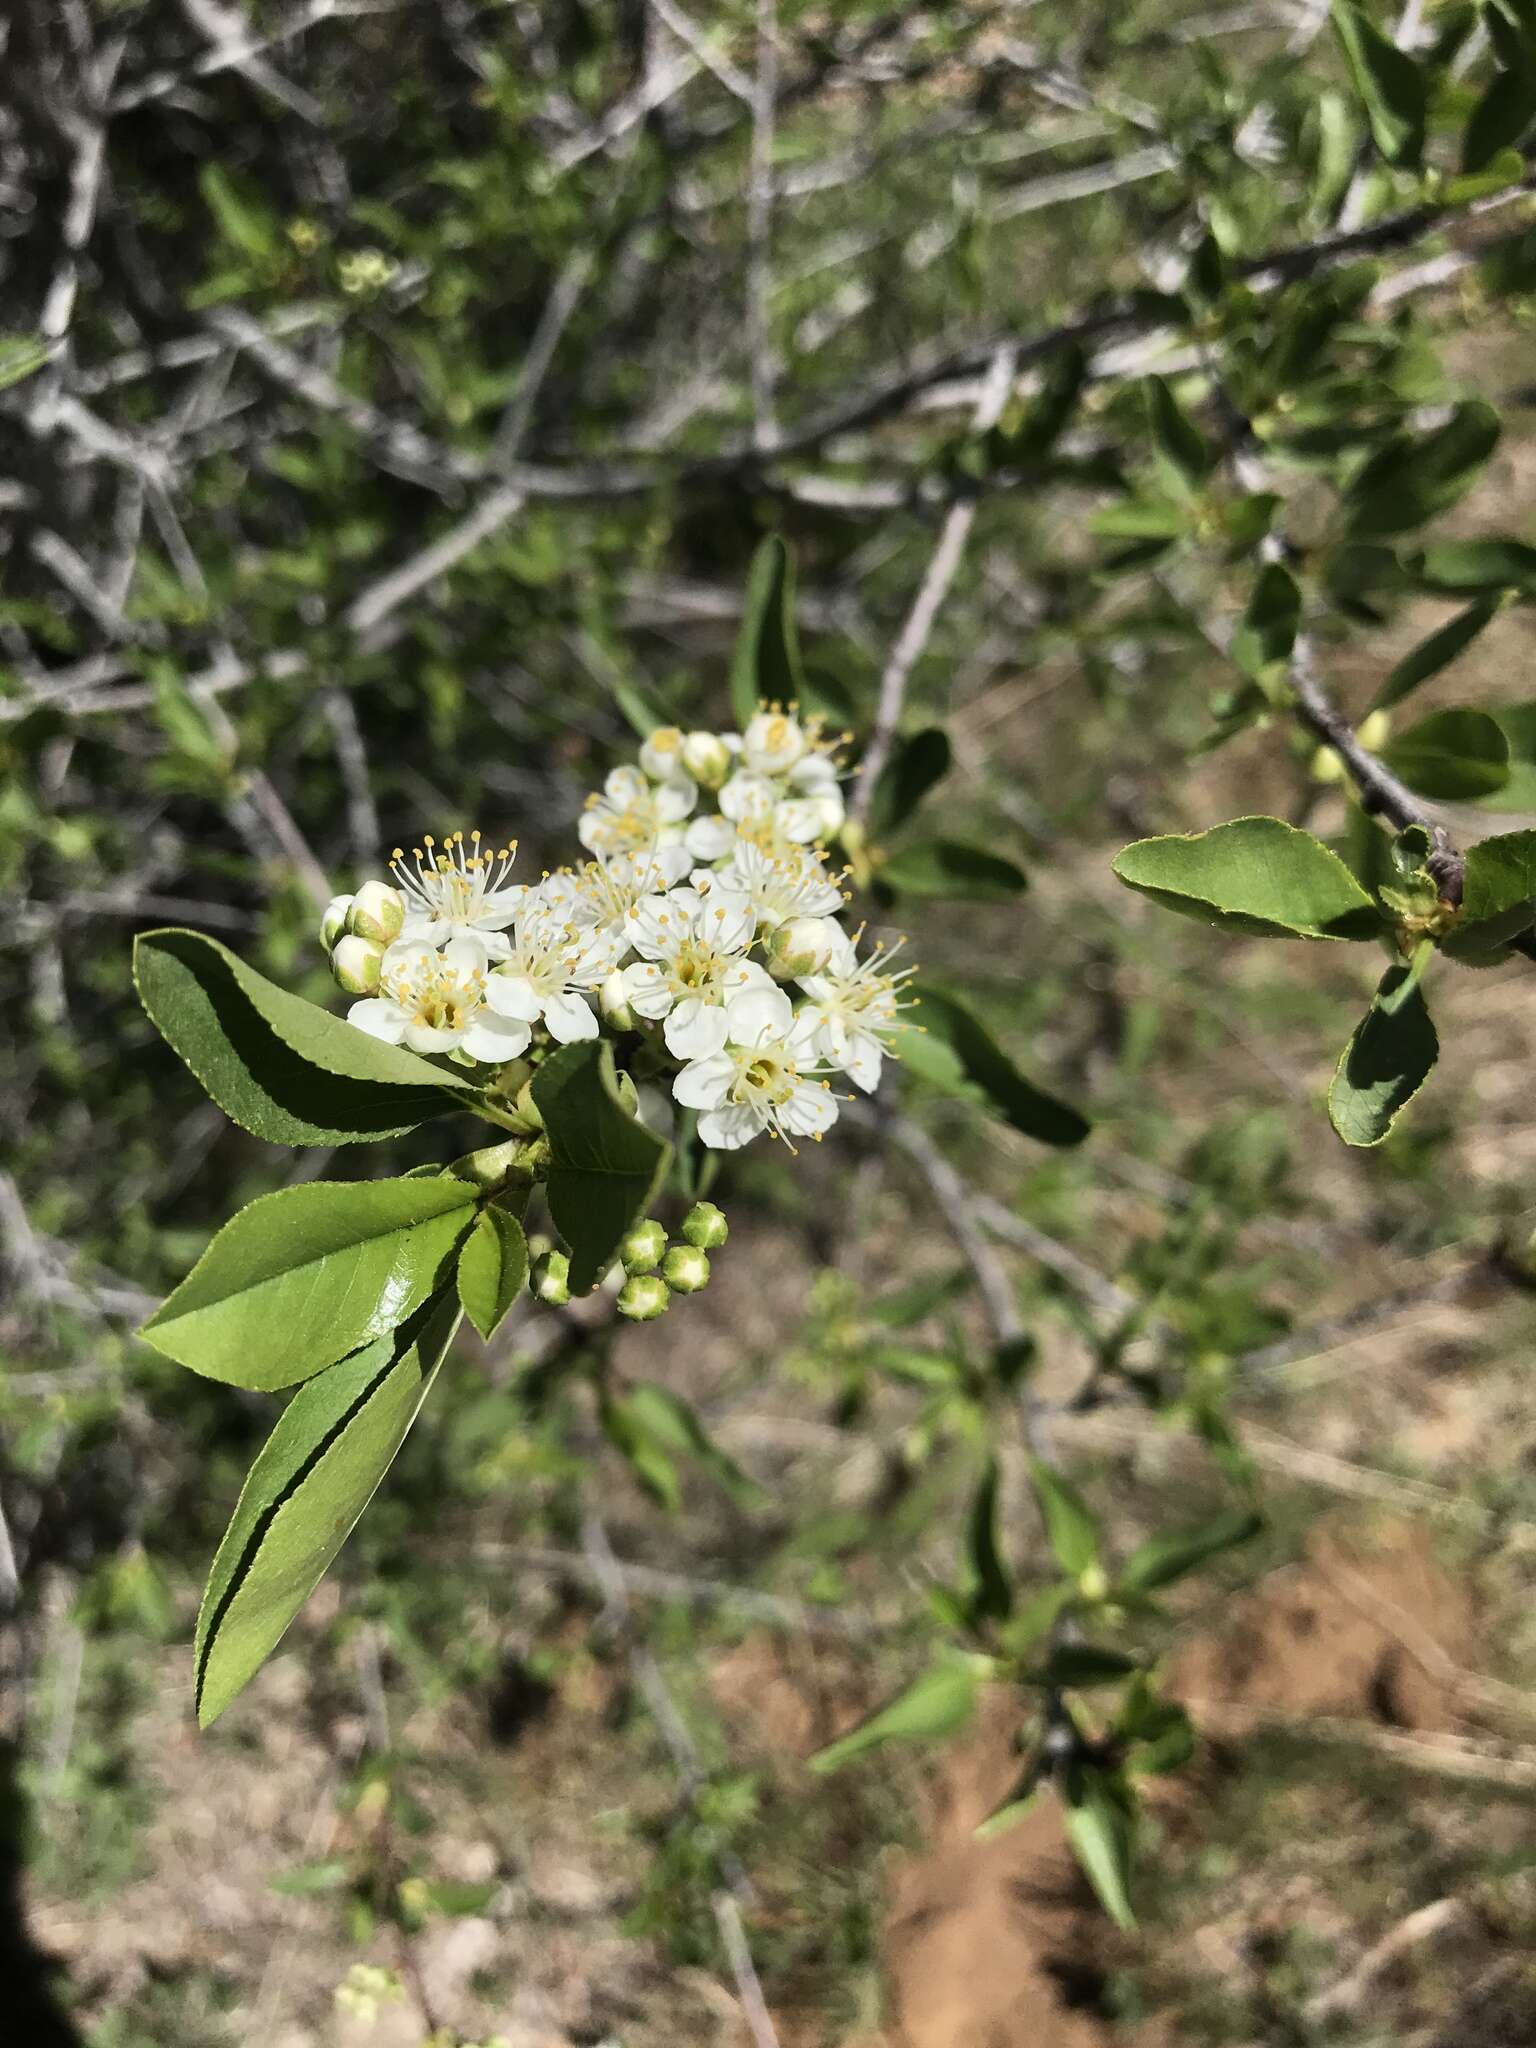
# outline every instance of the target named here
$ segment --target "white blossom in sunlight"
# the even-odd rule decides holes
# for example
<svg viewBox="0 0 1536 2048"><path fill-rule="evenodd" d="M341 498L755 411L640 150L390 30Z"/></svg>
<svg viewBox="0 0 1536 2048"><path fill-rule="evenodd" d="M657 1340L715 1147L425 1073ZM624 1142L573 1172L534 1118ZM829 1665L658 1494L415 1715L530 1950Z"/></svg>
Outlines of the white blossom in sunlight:
<svg viewBox="0 0 1536 2048"><path fill-rule="evenodd" d="M574 923L555 906L535 901L519 915L512 929L509 952L490 977L485 996L492 1011L527 1028L540 1022L559 1044L598 1036L598 1021L590 999L622 957L626 944L621 936Z"/></svg>
<svg viewBox="0 0 1536 2048"><path fill-rule="evenodd" d="M720 885L750 902L760 925L772 928L794 917L818 917L834 914L842 908L845 895L837 879L828 872L824 854L777 835L769 820L738 834L727 863L719 872Z"/></svg>
<svg viewBox="0 0 1536 2048"><path fill-rule="evenodd" d="M877 949L861 961L857 957L857 942L862 930L851 938L840 930L831 960L821 971L799 976L799 985L808 999L799 1016L819 1057L846 1073L862 1091L871 1092L877 1087L888 1040L901 1029L902 992L914 969L891 966L904 941Z"/></svg>
<svg viewBox="0 0 1536 2048"><path fill-rule="evenodd" d="M798 718L775 707L761 709L749 722L742 735L742 762L748 770L764 776L785 774L798 763L812 742Z"/></svg>
<svg viewBox="0 0 1536 2048"><path fill-rule="evenodd" d="M697 804L697 786L682 776L655 785L640 768L624 765L609 772L602 791L590 795L576 827L582 843L591 853L606 856L648 852L683 840L683 823Z"/></svg>
<svg viewBox="0 0 1536 2048"><path fill-rule="evenodd" d="M747 990L773 986L765 967L745 956L753 941L757 922L748 902L717 889L678 888L642 901L628 919L628 934L639 959L623 970L624 992L635 1014L650 1021L662 1021L666 1047L677 1059L696 1060L720 1050L727 1037L726 1005Z"/></svg>
<svg viewBox="0 0 1536 2048"><path fill-rule="evenodd" d="M486 1005L489 957L482 939L455 936L439 948L420 940L399 939L386 951L380 968L378 993L351 1005L347 1019L375 1038L425 1054L461 1052L478 1061L498 1064L521 1054L530 1040L529 1026L494 1014Z"/></svg>
<svg viewBox="0 0 1536 2048"><path fill-rule="evenodd" d="M451 834L440 849L430 834L408 860L401 848L395 847L389 867L404 902L405 914L400 939L440 945L455 937L472 936L479 939L492 959L506 956L506 931L529 894L528 889L509 880L517 849L515 840L500 848L482 847L480 832L472 832L467 842L462 831Z"/></svg>
<svg viewBox="0 0 1536 2048"><path fill-rule="evenodd" d="M719 1051L685 1065L673 1081L673 1096L681 1105L699 1111L699 1140L712 1149L737 1150L765 1131L792 1144L797 1136L819 1140L837 1119L838 1104L805 1027L801 1025L784 990L771 986L736 995L725 1007L726 1037Z"/></svg>

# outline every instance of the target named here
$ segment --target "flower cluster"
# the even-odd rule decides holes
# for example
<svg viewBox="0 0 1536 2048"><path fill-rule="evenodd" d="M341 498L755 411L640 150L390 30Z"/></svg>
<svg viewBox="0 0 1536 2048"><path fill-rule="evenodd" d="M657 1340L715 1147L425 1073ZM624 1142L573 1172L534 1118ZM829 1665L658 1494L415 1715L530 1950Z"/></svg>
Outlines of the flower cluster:
<svg viewBox="0 0 1536 2048"><path fill-rule="evenodd" d="M503 1064L525 1053L539 1030L556 1043L638 1031L671 1069L674 1100L697 1113L699 1137L710 1148L737 1149L764 1131L787 1141L821 1137L838 1117L837 1078L874 1090L912 969L896 964L897 946L860 953L863 927L851 933L840 920L847 897L827 853L845 819L835 743L792 709L764 707L739 734L660 728L588 798L576 828L589 859L526 884L513 879L516 843L494 847L460 833L393 856L391 876L331 902L321 927L338 983L356 998L348 1018L373 1036L464 1064Z"/></svg>

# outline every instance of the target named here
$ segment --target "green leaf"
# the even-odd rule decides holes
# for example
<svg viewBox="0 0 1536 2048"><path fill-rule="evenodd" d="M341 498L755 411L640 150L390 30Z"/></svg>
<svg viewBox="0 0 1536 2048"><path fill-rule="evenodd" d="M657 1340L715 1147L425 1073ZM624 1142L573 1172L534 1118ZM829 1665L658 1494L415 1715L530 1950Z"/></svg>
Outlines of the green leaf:
<svg viewBox="0 0 1536 2048"><path fill-rule="evenodd" d="M1478 964L1536 922L1536 831L1527 830L1488 838L1471 847L1465 858L1459 922L1441 944L1446 955Z"/></svg>
<svg viewBox="0 0 1536 2048"><path fill-rule="evenodd" d="M1408 559L1407 565L1424 586L1451 594L1516 589L1536 596L1536 547L1508 537L1479 540L1436 542Z"/></svg>
<svg viewBox="0 0 1536 2048"><path fill-rule="evenodd" d="M1183 535L1190 528L1191 512L1189 506L1174 501L1136 497L1123 499L1092 513L1087 522L1087 530L1095 536L1111 539L1146 540L1173 540Z"/></svg>
<svg viewBox="0 0 1536 2048"><path fill-rule="evenodd" d="M503 1207L493 1202L482 1210L461 1250L457 1274L459 1297L465 1313L483 1339L490 1340L526 1284L529 1264L527 1246L521 1224Z"/></svg>
<svg viewBox="0 0 1536 2048"><path fill-rule="evenodd" d="M973 1504L969 1520L967 1550L971 1581L968 1606L973 1621L1003 1621L1011 1613L1013 1602L1013 1583L999 1547L997 1511L998 1465L993 1458L985 1467Z"/></svg>
<svg viewBox="0 0 1536 2048"><path fill-rule="evenodd" d="M1382 759L1413 790L1428 797L1448 800L1474 799L1497 792L1509 778L1509 741L1490 714L1469 708L1451 708L1434 712L1391 741L1382 751Z"/></svg>
<svg viewBox="0 0 1536 2048"><path fill-rule="evenodd" d="M1428 637L1392 668L1372 703L1371 710L1387 709L1403 700L1422 683L1445 670L1472 644L1501 609L1499 597L1479 598Z"/></svg>
<svg viewBox="0 0 1536 2048"><path fill-rule="evenodd" d="M1134 1824L1123 1783L1101 1770L1079 1767L1069 1774L1066 1786L1065 1831L1076 1858L1110 1918L1123 1929L1132 1930L1136 1924L1129 1893L1134 1841Z"/></svg>
<svg viewBox="0 0 1536 2048"><path fill-rule="evenodd" d="M1268 684L1286 669L1301 622L1301 593L1293 577L1278 563L1267 563L1260 570L1242 620L1232 638L1229 651L1237 668L1260 683Z"/></svg>
<svg viewBox="0 0 1536 2048"><path fill-rule="evenodd" d="M270 258L280 253L281 247L277 225L255 196L256 188L239 186L219 163L208 161L199 169L198 184L223 236L250 258L257 259Z"/></svg>
<svg viewBox="0 0 1536 2048"><path fill-rule="evenodd" d="M978 1098L1024 1135L1054 1146L1075 1146L1087 1136L1092 1126L1080 1112L1038 1087L1019 1070L969 1008L952 995L927 986L908 992L915 996L914 1021L897 1039L895 1049L920 1077L950 1092Z"/></svg>
<svg viewBox="0 0 1536 2048"><path fill-rule="evenodd" d="M1389 41L1351 0L1333 0L1333 23L1380 154L1391 164L1412 167L1421 159L1425 135L1428 98L1426 80L1417 63Z"/></svg>
<svg viewBox="0 0 1536 2048"><path fill-rule="evenodd" d="M742 623L735 648L730 679L731 702L736 719L743 730L762 702L787 704L799 698L803 680L795 613L793 561L782 539L770 535L758 547L751 568Z"/></svg>
<svg viewBox="0 0 1536 2048"><path fill-rule="evenodd" d="M20 335L0 335L0 390L4 390L32 375L45 366L59 347L59 343L38 336Z"/></svg>
<svg viewBox="0 0 1536 2048"><path fill-rule="evenodd" d="M930 1667L897 1696L845 1736L815 1754L810 1760L811 1771L825 1775L838 1769L857 1756L891 1741L931 1741L950 1736L969 1721L990 1668L987 1659L950 1657Z"/></svg>
<svg viewBox="0 0 1536 2048"><path fill-rule="evenodd" d="M413 1324L366 1347L308 1382L289 1403L251 1470L212 1567L199 1614L195 1647L196 1699L199 1723L205 1727L219 1715L263 1663L342 1545L399 1449L428 1391L456 1326L457 1313L441 1302L423 1311Z"/></svg>
<svg viewBox="0 0 1536 2048"><path fill-rule="evenodd" d="M1338 940L1369 937L1380 928L1380 914L1340 858L1311 835L1272 817L1243 817L1196 834L1163 836L1135 842L1119 853L1112 866L1119 879L1176 912L1219 927L1256 935Z"/></svg>
<svg viewBox="0 0 1536 2048"><path fill-rule="evenodd" d="M450 1092L473 1088L471 1080L375 1038L266 980L218 942L194 931L165 929L139 935L134 945L134 981L145 1012L207 1092L233 1121L265 1140L293 1145L337 1145L402 1134L455 1106Z"/></svg>
<svg viewBox="0 0 1536 2048"><path fill-rule="evenodd" d="M1131 1552L1119 1571L1117 1586L1123 1591L1147 1593L1178 1580L1213 1557L1254 1538L1263 1528L1262 1519L1250 1510L1233 1510L1193 1526L1154 1535Z"/></svg>
<svg viewBox="0 0 1536 2048"><path fill-rule="evenodd" d="M1394 966L1388 970L1369 1009L1344 1050L1328 1094L1328 1110L1333 1127L1346 1144L1357 1147L1372 1147L1383 1142L1400 1112L1424 1084L1438 1057L1438 1039L1418 985L1409 985L1409 970Z"/></svg>
<svg viewBox="0 0 1536 2048"><path fill-rule="evenodd" d="M625 1447L633 1455L638 1445L647 1444L657 1453L691 1459L733 1498L743 1501L761 1496L756 1483L713 1441L690 1402L667 1389L651 1382L636 1382L610 1402L616 1417L622 1417L621 1430Z"/></svg>
<svg viewBox="0 0 1536 2048"><path fill-rule="evenodd" d="M941 899L987 901L1010 901L1027 887L1027 876L1015 862L992 851L954 840L940 839L915 843L885 861L877 871L880 884L901 894Z"/></svg>
<svg viewBox="0 0 1536 2048"><path fill-rule="evenodd" d="M1492 78L1467 120L1462 140L1461 165L1464 173L1475 173L1492 163L1505 149L1519 143L1536 120L1536 89L1530 69L1501 71Z"/></svg>
<svg viewBox="0 0 1536 2048"><path fill-rule="evenodd" d="M552 1154L547 1189L550 1214L571 1252L570 1286L574 1294L589 1292L608 1269L626 1232L647 1213L663 1182L671 1159L671 1146L639 1122L620 1098L611 1044L602 1038L562 1046L536 1073L530 1087L543 1119Z"/></svg>
<svg viewBox="0 0 1536 2048"><path fill-rule="evenodd" d="M473 1217L476 1190L460 1180L399 1179L348 1183L311 1182L259 1197L219 1230L193 1269L142 1328L145 1338L167 1356L210 1378L257 1390L271 1390L308 1378L350 1352L397 1327L415 1312L436 1288L440 1270Z"/></svg>
<svg viewBox="0 0 1536 2048"><path fill-rule="evenodd" d="M1139 1668L1135 1658L1116 1648L1084 1642L1062 1642L1053 1648L1045 1664L1031 1676L1031 1682L1050 1689L1084 1689L1121 1681Z"/></svg>
<svg viewBox="0 0 1536 2048"><path fill-rule="evenodd" d="M1453 504L1471 485L1497 443L1502 423L1496 410L1478 399L1458 404L1444 424L1420 436L1396 436L1366 462L1345 493L1346 516L1352 537L1391 535L1407 531Z"/></svg>
<svg viewBox="0 0 1536 2048"><path fill-rule="evenodd" d="M1162 466L1177 484L1187 489L1196 488L1210 473L1217 458L1203 436L1181 407L1167 382L1162 377L1152 376L1144 381L1149 427Z"/></svg>
<svg viewBox="0 0 1536 2048"><path fill-rule="evenodd" d="M1077 1578L1099 1561L1100 1535L1098 1519L1073 1485L1039 1459L1030 1460L1031 1479L1052 1552L1063 1571Z"/></svg>
<svg viewBox="0 0 1536 2048"><path fill-rule="evenodd" d="M869 831L878 836L887 834L907 820L930 790L949 772L952 756L948 736L941 727L927 727L901 740L880 776L872 796L869 815Z"/></svg>

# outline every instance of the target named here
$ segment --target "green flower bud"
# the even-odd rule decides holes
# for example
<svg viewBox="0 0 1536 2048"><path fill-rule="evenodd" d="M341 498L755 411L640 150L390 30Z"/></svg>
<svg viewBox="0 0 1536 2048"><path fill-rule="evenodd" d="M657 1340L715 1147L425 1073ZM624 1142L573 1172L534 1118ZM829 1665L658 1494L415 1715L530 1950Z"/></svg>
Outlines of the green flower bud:
<svg viewBox="0 0 1536 2048"><path fill-rule="evenodd" d="M717 1205L701 1200L693 1206L683 1220L680 1234L687 1244L701 1250L715 1249L725 1244L729 1235L728 1220Z"/></svg>
<svg viewBox="0 0 1536 2048"><path fill-rule="evenodd" d="M350 894L338 894L331 899L322 916L319 933L321 944L329 951L335 947L346 929L346 919L355 898Z"/></svg>
<svg viewBox="0 0 1536 2048"><path fill-rule="evenodd" d="M599 1008L603 1020L612 1030L622 1032L636 1030L636 1018L627 996L622 969L615 968L602 983L599 993Z"/></svg>
<svg viewBox="0 0 1536 2048"><path fill-rule="evenodd" d="M654 1274L637 1274L631 1276L621 1288L616 1300L617 1312L633 1321L647 1321L657 1319L667 1308L670 1300L668 1289L661 1278Z"/></svg>
<svg viewBox="0 0 1536 2048"><path fill-rule="evenodd" d="M388 945L399 935L405 915L404 898L399 890L377 880L365 884L353 898L346 920L346 929L350 934Z"/></svg>
<svg viewBox="0 0 1536 2048"><path fill-rule="evenodd" d="M543 1252L534 1262L530 1270L530 1290L539 1299L551 1305L562 1305L570 1300L568 1254L554 1250Z"/></svg>
<svg viewBox="0 0 1536 2048"><path fill-rule="evenodd" d="M796 917L777 927L767 940L766 953L768 969L777 980L786 981L821 972L831 961L842 930L833 919L826 917Z"/></svg>
<svg viewBox="0 0 1536 2048"><path fill-rule="evenodd" d="M346 935L341 938L332 951L331 960L332 973L338 985L344 992L356 996L366 996L375 993L379 986L384 947L378 942L356 935Z"/></svg>
<svg viewBox="0 0 1536 2048"><path fill-rule="evenodd" d="M718 790L729 776L733 765L733 759L729 749L717 734L705 731L689 732L683 742L681 753L682 766L688 775L705 790Z"/></svg>
<svg viewBox="0 0 1536 2048"><path fill-rule="evenodd" d="M633 1274L652 1271L660 1262L667 1248L667 1237L662 1225L654 1219L645 1219L628 1232L621 1242L619 1249L621 1262L628 1273Z"/></svg>
<svg viewBox="0 0 1536 2048"><path fill-rule="evenodd" d="M687 1294L701 1290L707 1285L710 1277L710 1263L705 1250L689 1245L677 1245L668 1251L662 1265L662 1277L667 1287L674 1292Z"/></svg>

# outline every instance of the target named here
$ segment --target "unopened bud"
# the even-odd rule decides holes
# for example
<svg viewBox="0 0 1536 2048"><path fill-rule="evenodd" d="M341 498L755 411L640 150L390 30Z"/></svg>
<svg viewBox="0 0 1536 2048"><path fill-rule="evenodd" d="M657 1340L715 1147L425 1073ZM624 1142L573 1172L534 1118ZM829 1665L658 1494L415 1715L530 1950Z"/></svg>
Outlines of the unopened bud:
<svg viewBox="0 0 1536 2048"><path fill-rule="evenodd" d="M677 1245L668 1251L662 1265L662 1278L669 1290L687 1295L700 1290L708 1284L710 1277L710 1262L705 1250L689 1245Z"/></svg>
<svg viewBox="0 0 1536 2048"><path fill-rule="evenodd" d="M700 730L689 733L683 743L681 757L683 766L689 777L706 790L717 790L729 776L733 765L732 754L722 738L714 733Z"/></svg>
<svg viewBox="0 0 1536 2048"><path fill-rule="evenodd" d="M620 1242L619 1251L621 1262L628 1273L633 1274L650 1272L660 1263L667 1248L666 1232L659 1222L648 1218L633 1227Z"/></svg>
<svg viewBox="0 0 1536 2048"><path fill-rule="evenodd" d="M345 935L336 944L331 953L332 974L339 987L348 994L362 996L373 994L379 987L384 948L381 943L356 935Z"/></svg>
<svg viewBox="0 0 1536 2048"><path fill-rule="evenodd" d="M539 1299L551 1305L563 1305L570 1299L568 1254L551 1249L538 1256L531 1266L529 1283L531 1292Z"/></svg>
<svg viewBox="0 0 1536 2048"><path fill-rule="evenodd" d="M1362 746L1369 751L1379 751L1386 743L1390 737L1392 721L1388 710L1378 710L1367 715L1357 729L1356 736Z"/></svg>
<svg viewBox="0 0 1536 2048"><path fill-rule="evenodd" d="M350 934L388 945L399 935L404 919L404 900L400 891L382 882L370 881L358 891L347 914L346 929Z"/></svg>
<svg viewBox="0 0 1536 2048"><path fill-rule="evenodd" d="M796 917L777 927L767 941L767 964L775 979L786 981L823 971L834 956L841 931L834 919L822 917Z"/></svg>
<svg viewBox="0 0 1536 2048"><path fill-rule="evenodd" d="M614 968L605 979L599 991L599 1008L603 1021L614 1031L630 1031L636 1029L636 1019L628 998L622 969Z"/></svg>
<svg viewBox="0 0 1536 2048"><path fill-rule="evenodd" d="M1094 1563L1087 1566L1079 1576L1078 1585L1082 1597L1089 1602L1101 1602L1109 1592L1109 1580L1101 1565Z"/></svg>
<svg viewBox="0 0 1536 2048"><path fill-rule="evenodd" d="M673 726L662 726L653 730L642 743L638 756L639 764L646 774L658 781L665 781L675 778L682 761L684 746L684 736L678 728Z"/></svg>
<svg viewBox="0 0 1536 2048"><path fill-rule="evenodd" d="M700 1201L691 1208L683 1220L680 1234L688 1244L701 1250L715 1249L725 1244L729 1235L729 1225L726 1217L718 1206L706 1201Z"/></svg>
<svg viewBox="0 0 1536 2048"><path fill-rule="evenodd" d="M619 1292L615 1305L618 1313L633 1321L647 1321L655 1319L665 1312L669 1304L669 1289L660 1277L654 1274L636 1274L629 1278Z"/></svg>
<svg viewBox="0 0 1536 2048"><path fill-rule="evenodd" d="M354 900L352 894L338 894L331 899L322 916L319 933L321 943L328 951L335 947L346 929L346 919Z"/></svg>

